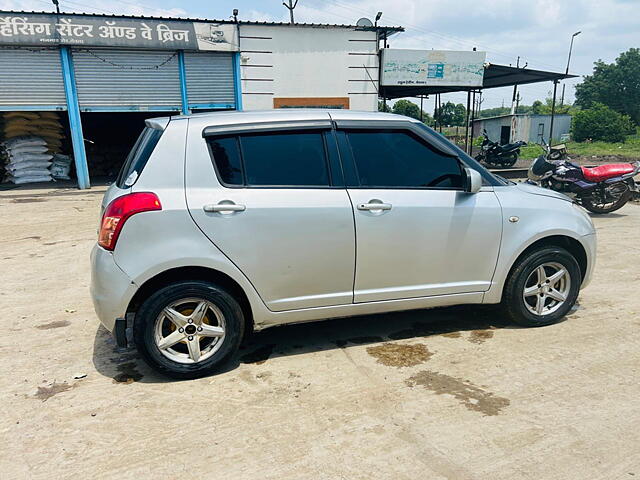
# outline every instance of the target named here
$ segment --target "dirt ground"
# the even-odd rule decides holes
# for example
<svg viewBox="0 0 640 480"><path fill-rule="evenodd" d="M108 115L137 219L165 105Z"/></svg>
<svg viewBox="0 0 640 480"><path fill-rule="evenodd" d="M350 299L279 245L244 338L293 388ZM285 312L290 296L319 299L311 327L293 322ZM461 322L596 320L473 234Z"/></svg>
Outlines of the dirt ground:
<svg viewBox="0 0 640 480"><path fill-rule="evenodd" d="M468 307L372 316L271 329L255 336L221 375L193 381L169 381L156 375L131 352L117 352L108 334L99 325L89 297L89 252L96 239L98 207L104 187L88 191L19 189L0 192L0 309L4 323L0 344L0 478L108 479L113 478L256 479L628 479L640 477L640 245L640 205L628 205L617 213L595 218L599 236L599 255L593 283L581 294L579 307L561 324L537 329L520 329L507 326L492 309Z"/></svg>

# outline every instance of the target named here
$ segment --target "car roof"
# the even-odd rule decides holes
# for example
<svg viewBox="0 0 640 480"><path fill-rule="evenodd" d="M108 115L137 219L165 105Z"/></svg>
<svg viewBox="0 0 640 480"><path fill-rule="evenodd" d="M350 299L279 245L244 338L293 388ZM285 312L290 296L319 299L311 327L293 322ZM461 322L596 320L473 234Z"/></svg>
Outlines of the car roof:
<svg viewBox="0 0 640 480"><path fill-rule="evenodd" d="M289 109L282 109L247 111L232 111L197 113L186 115L172 116L171 120L187 118L197 120L210 126L252 123L260 123L272 121L289 121L322 120L330 119L337 120L359 120L418 121L408 117L389 113L335 109L318 109L312 108L304 109L293 108Z"/></svg>

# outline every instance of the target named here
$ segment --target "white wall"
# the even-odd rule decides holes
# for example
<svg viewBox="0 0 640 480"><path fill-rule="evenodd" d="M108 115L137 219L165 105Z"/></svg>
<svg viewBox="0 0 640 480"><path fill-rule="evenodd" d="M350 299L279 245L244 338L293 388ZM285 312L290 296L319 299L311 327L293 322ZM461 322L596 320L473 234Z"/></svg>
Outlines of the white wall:
<svg viewBox="0 0 640 480"><path fill-rule="evenodd" d="M274 98L337 97L348 97L351 110L377 111L378 62L375 32L354 30L349 28L322 28L287 26L240 25L241 69L243 106L244 110L271 109L274 105Z"/></svg>

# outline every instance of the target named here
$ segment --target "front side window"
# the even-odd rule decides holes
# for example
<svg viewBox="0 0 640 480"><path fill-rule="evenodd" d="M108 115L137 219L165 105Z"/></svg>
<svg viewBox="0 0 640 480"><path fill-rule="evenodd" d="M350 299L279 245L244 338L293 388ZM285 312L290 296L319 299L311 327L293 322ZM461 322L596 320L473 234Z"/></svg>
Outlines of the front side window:
<svg viewBox="0 0 640 480"><path fill-rule="evenodd" d="M322 187L330 185L329 174L323 136L320 131L300 131L298 132L288 132L245 134L229 137L220 137L209 139L211 152L220 180L228 186L245 186Z"/></svg>
<svg viewBox="0 0 640 480"><path fill-rule="evenodd" d="M437 152L416 136L407 131L395 130L354 130L347 133L361 187L402 188L461 188L463 184L460 166L457 159Z"/></svg>

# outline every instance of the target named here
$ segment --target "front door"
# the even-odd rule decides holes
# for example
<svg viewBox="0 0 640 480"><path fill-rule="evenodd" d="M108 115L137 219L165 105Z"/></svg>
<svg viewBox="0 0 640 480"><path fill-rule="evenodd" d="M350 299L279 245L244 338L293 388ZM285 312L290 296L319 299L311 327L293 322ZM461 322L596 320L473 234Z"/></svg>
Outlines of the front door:
<svg viewBox="0 0 640 480"><path fill-rule="evenodd" d="M339 132L342 160L351 162L356 185L348 188L355 215L357 252L354 302L362 302L487 291L490 285L497 259L501 235L501 208L493 191L483 191L473 194L463 192L460 160L441 153L409 130L379 130L356 129Z"/></svg>
<svg viewBox="0 0 640 480"><path fill-rule="evenodd" d="M329 167L332 161L339 167L333 135L328 131L303 130L234 134L207 138L210 155L187 155L187 199L190 213L202 231L250 280L269 309L276 311L346 304L352 303L355 248L353 212L344 184L338 185L333 176L339 169ZM202 162L201 169L191 168L199 157Z"/></svg>

